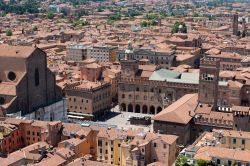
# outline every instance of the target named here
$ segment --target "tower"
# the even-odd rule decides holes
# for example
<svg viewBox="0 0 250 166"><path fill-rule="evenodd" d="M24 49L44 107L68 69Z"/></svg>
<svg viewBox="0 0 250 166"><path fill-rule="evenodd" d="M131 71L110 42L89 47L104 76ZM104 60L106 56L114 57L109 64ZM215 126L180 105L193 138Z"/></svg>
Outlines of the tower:
<svg viewBox="0 0 250 166"><path fill-rule="evenodd" d="M242 30L243 32L246 31L246 19L244 18L242 18Z"/></svg>
<svg viewBox="0 0 250 166"><path fill-rule="evenodd" d="M199 83L198 102L201 103L208 104L212 105L215 110L217 107L218 85L219 77L220 63L219 59L213 58L208 58L204 57L206 58L201 59L200 64L200 70Z"/></svg>
<svg viewBox="0 0 250 166"><path fill-rule="evenodd" d="M233 31L233 35L237 35L238 31L238 14L236 13L237 14L233 14L233 21L232 25Z"/></svg>
<svg viewBox="0 0 250 166"><path fill-rule="evenodd" d="M122 77L127 77L132 78L130 77L135 77L136 74L139 68L139 64L138 59L137 61L134 57L134 54L132 45L132 41L129 41L128 43L128 47L125 51L125 58L120 61L121 65L121 71Z"/></svg>

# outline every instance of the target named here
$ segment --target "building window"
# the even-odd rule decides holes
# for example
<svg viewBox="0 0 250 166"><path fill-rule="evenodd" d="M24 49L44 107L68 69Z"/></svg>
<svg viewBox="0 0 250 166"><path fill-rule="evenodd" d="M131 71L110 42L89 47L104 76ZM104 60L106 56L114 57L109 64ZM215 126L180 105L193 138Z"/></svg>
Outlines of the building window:
<svg viewBox="0 0 250 166"><path fill-rule="evenodd" d="M5 103L5 99L2 97L0 97L0 105L3 105Z"/></svg>
<svg viewBox="0 0 250 166"><path fill-rule="evenodd" d="M35 134L35 132L32 132L33 137Z"/></svg>
<svg viewBox="0 0 250 166"><path fill-rule="evenodd" d="M245 145L245 141L246 140L242 139L242 145Z"/></svg>
<svg viewBox="0 0 250 166"><path fill-rule="evenodd" d="M100 149L100 153L102 153L102 149Z"/></svg>
<svg viewBox="0 0 250 166"><path fill-rule="evenodd" d="M129 95L129 99L132 99L132 95Z"/></svg>
<svg viewBox="0 0 250 166"><path fill-rule="evenodd" d="M154 143L154 147L158 146L156 145L158 144Z"/></svg>
<svg viewBox="0 0 250 166"><path fill-rule="evenodd" d="M233 144L236 144L236 138L233 138Z"/></svg>
<svg viewBox="0 0 250 166"><path fill-rule="evenodd" d="M16 77L16 74L13 72L11 70L8 74L8 79L11 81L15 81Z"/></svg>
<svg viewBox="0 0 250 166"><path fill-rule="evenodd" d="M118 147L122 146L120 145L122 144L118 144Z"/></svg>
<svg viewBox="0 0 250 166"><path fill-rule="evenodd" d="M139 91L139 88L137 86L136 91Z"/></svg>
<svg viewBox="0 0 250 166"><path fill-rule="evenodd" d="M35 81L35 86L39 86L39 81L40 83L39 76L39 71L37 67L35 70L35 77L34 75Z"/></svg>
<svg viewBox="0 0 250 166"><path fill-rule="evenodd" d="M108 150L104 151L107 153L105 154L108 154Z"/></svg>
<svg viewBox="0 0 250 166"><path fill-rule="evenodd" d="M113 151L113 148L111 148L111 151Z"/></svg>
<svg viewBox="0 0 250 166"><path fill-rule="evenodd" d="M122 98L125 98L125 94L122 94Z"/></svg>
<svg viewBox="0 0 250 166"><path fill-rule="evenodd" d="M102 146L102 140L98 140L98 146Z"/></svg>
<svg viewBox="0 0 250 166"><path fill-rule="evenodd" d="M30 135L30 131L27 131L27 135Z"/></svg>
<svg viewBox="0 0 250 166"><path fill-rule="evenodd" d="M164 144L164 149L166 149L166 144Z"/></svg>

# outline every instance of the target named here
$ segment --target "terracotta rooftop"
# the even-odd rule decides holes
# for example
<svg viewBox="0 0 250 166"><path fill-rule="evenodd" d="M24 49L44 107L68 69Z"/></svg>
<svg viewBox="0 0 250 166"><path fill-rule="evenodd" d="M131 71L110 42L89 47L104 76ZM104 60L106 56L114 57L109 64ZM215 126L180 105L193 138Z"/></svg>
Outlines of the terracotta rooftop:
<svg viewBox="0 0 250 166"><path fill-rule="evenodd" d="M0 45L0 57L8 57L23 58L27 58L34 52L36 48L31 46L14 46L4 45Z"/></svg>
<svg viewBox="0 0 250 166"><path fill-rule="evenodd" d="M187 94L169 106L153 117L153 120L160 121L170 122L174 123L187 124L193 118L188 114L195 109L198 103L198 101L197 103L198 95L196 94Z"/></svg>
<svg viewBox="0 0 250 166"><path fill-rule="evenodd" d="M213 132L221 133L224 137L232 137L237 138L250 139L250 132L241 131L231 130L224 130L214 129Z"/></svg>
<svg viewBox="0 0 250 166"><path fill-rule="evenodd" d="M245 151L233 149L224 148L220 147L211 147L207 146L209 147L201 147L197 152L194 158L195 159L201 159L209 161L213 159L214 158L226 159L230 160L241 161L250 162L250 153L249 151Z"/></svg>
<svg viewBox="0 0 250 166"><path fill-rule="evenodd" d="M94 161L83 159L85 158L78 158L76 159L72 162L67 165L68 166L78 166L82 165L87 166L113 166L111 165L106 163Z"/></svg>
<svg viewBox="0 0 250 166"><path fill-rule="evenodd" d="M98 64L96 63L91 63L86 65L83 67L93 69L100 68L102 67Z"/></svg>

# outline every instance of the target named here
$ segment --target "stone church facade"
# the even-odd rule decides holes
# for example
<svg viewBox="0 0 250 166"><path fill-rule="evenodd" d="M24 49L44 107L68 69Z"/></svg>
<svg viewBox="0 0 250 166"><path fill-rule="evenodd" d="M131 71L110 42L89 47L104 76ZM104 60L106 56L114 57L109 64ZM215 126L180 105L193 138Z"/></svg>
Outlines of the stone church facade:
<svg viewBox="0 0 250 166"><path fill-rule="evenodd" d="M41 107L49 105L61 99L62 97L60 88L56 86L55 77L53 73L47 68L47 64L46 53L39 49L35 47L19 46L12 46L2 45L0 49L0 101L1 111L2 115L14 113L20 111L24 115L32 112L36 110Z"/></svg>

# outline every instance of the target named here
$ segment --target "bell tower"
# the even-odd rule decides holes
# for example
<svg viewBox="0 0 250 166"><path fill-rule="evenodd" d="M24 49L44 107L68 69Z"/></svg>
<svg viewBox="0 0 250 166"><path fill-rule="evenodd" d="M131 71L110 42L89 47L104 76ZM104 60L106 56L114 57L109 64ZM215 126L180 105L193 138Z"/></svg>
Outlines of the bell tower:
<svg viewBox="0 0 250 166"><path fill-rule="evenodd" d="M200 70L199 83L198 102L204 104L208 104L212 105L215 110L217 108L218 90L219 75L220 67L220 63L219 59L214 58L210 58L204 57L206 58L202 58L200 62Z"/></svg>

